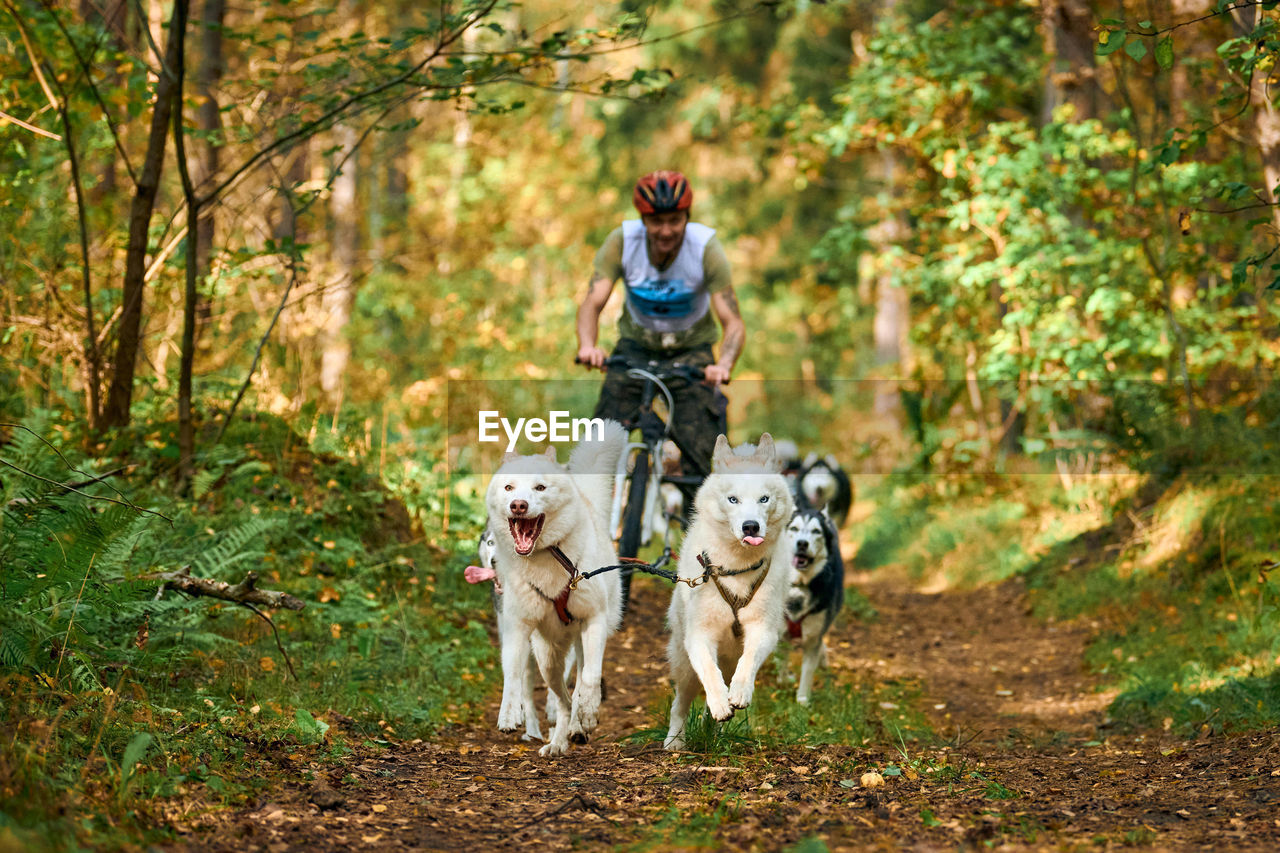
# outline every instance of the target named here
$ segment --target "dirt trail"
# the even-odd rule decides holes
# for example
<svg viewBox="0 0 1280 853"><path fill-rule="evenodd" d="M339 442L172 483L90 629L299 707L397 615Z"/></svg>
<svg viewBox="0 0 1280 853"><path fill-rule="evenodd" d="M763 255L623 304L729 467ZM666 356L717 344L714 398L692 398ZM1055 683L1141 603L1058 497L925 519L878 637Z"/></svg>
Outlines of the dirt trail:
<svg viewBox="0 0 1280 853"><path fill-rule="evenodd" d="M1154 849L1280 849L1280 733L1185 742L1160 733L1113 735L1102 727L1106 702L1080 663L1089 630L1080 624L1044 624L1029 616L1025 595L1016 583L969 592L916 593L884 580L857 582L880 614L872 623L843 619L833 639L832 662L866 682L908 677L922 684L922 705L940 739L905 763L893 745L798 747L711 761L667 756L653 741L622 738L653 726L670 699L665 680L663 614L667 592L655 584L639 584L636 606L606 658L607 708L593 741L558 760L541 760L535 748L494 730L496 696L483 726L457 731L431 743L403 744L364 754L318 781L278 788L251 808L188 819L185 850L375 850L610 849L644 842L648 849L711 847L739 850L777 850L816 835L832 849L1067 849L1138 845ZM866 767L902 763L906 772L874 790L847 787ZM711 813L724 797L731 802L719 816Z"/></svg>

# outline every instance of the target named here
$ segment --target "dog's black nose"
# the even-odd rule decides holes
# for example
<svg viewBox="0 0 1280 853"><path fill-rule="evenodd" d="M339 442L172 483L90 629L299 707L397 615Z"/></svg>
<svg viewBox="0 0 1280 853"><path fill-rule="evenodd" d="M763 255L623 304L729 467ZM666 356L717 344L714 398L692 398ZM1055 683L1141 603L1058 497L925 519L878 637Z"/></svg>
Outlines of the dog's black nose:
<svg viewBox="0 0 1280 853"><path fill-rule="evenodd" d="M513 500L510 504L510 510L513 516L524 516L528 511L528 503L524 500Z"/></svg>
<svg viewBox="0 0 1280 853"><path fill-rule="evenodd" d="M809 545L808 540L797 540L795 543L796 550L802 552L807 550Z"/></svg>
<svg viewBox="0 0 1280 853"><path fill-rule="evenodd" d="M742 531L744 536L758 536L759 532L759 523L753 520L744 521L742 525Z"/></svg>

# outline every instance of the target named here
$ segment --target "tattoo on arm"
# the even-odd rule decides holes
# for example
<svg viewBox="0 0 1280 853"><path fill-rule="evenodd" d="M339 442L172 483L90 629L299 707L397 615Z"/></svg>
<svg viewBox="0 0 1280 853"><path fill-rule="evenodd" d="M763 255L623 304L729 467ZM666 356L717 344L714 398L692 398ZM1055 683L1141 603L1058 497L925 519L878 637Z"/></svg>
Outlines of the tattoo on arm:
<svg viewBox="0 0 1280 853"><path fill-rule="evenodd" d="M734 316L740 317L740 313L734 289L730 288L723 293L723 298L727 308Z"/></svg>
<svg viewBox="0 0 1280 853"><path fill-rule="evenodd" d="M719 360L722 364L726 362L730 365L734 364L741 352L745 336L744 329L740 326L727 332L721 344Z"/></svg>

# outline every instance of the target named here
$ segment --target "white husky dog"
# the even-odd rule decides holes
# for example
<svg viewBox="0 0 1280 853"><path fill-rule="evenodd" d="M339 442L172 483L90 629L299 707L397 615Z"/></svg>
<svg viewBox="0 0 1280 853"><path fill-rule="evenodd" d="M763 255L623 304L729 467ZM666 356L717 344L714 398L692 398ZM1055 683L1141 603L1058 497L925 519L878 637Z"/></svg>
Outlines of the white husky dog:
<svg viewBox="0 0 1280 853"><path fill-rule="evenodd" d="M606 421L603 440L583 441L572 451L568 467L559 464L553 446L543 455L521 456L509 453L490 483L485 500L496 538L495 570L503 588L502 627L503 696L497 725L503 732L515 731L533 710L525 704L526 663L531 647L555 709L553 730L539 754L549 756L565 753L570 739L582 744L597 724L601 697L601 671L606 640L622 619L619 574L609 571L570 590L571 573L588 571L618 562L606 525L616 467L627 440L626 432L617 422ZM565 658L571 647L579 664L572 699L565 683Z"/></svg>
<svg viewBox="0 0 1280 853"><path fill-rule="evenodd" d="M788 567L781 563L774 568L774 551L793 512L793 500L780 470L773 440L766 432L757 446L743 445L733 452L723 434L717 439L711 471L694 500L694 518L682 546L678 576L699 582L696 587L676 584L668 616L672 634L668 651L675 693L664 747L671 750L683 749L686 718L700 681L710 713L721 722L752 702L756 674L775 646L784 625L784 606L789 580Z"/></svg>

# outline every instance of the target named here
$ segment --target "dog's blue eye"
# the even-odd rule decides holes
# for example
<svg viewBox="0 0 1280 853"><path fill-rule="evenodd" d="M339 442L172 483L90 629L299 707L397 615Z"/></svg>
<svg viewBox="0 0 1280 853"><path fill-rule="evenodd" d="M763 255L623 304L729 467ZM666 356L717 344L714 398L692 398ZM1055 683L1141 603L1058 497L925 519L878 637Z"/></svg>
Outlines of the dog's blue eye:
<svg viewBox="0 0 1280 853"><path fill-rule="evenodd" d="M729 496L727 500L730 504L735 504L739 503L738 497L733 496Z"/></svg>
<svg viewBox="0 0 1280 853"><path fill-rule="evenodd" d="M770 498L766 495L767 496L763 496L759 499L759 503L763 504L768 502Z"/></svg>

